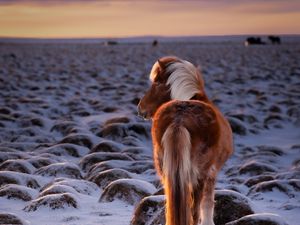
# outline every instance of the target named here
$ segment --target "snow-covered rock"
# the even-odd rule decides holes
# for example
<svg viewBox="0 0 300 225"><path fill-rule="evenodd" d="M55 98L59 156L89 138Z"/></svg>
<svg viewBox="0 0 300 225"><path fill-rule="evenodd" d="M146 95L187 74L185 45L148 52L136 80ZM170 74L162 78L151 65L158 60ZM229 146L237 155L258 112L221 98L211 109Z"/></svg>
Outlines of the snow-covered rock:
<svg viewBox="0 0 300 225"><path fill-rule="evenodd" d="M9 199L18 199L24 201L29 201L36 197L38 192L35 190L21 185L13 184L9 184L2 186L0 189L0 197L5 197Z"/></svg>
<svg viewBox="0 0 300 225"><path fill-rule="evenodd" d="M134 179L120 179L110 183L104 190L104 191L100 198L100 202L106 201L110 202L115 200L118 199L126 202L132 205L136 205L141 199L145 197L153 194L156 190L156 188L151 184L145 181Z"/></svg>
<svg viewBox="0 0 300 225"><path fill-rule="evenodd" d="M229 190L217 190L215 193L215 203L214 220L215 224L224 224L231 221L236 220L244 216L254 213L253 204L250 199L243 195L237 192Z"/></svg>
<svg viewBox="0 0 300 225"><path fill-rule="evenodd" d="M158 223L154 221L158 221L160 217L161 219L161 215L163 212L163 221L159 221L163 224L165 223L164 211L165 201L165 196L163 195L152 195L154 196L149 196L142 199L135 209L133 217L131 221L130 225L142 225L140 224L148 225L156 224Z"/></svg>
<svg viewBox="0 0 300 225"><path fill-rule="evenodd" d="M104 188L113 181L120 179L131 178L133 178L132 174L127 171L122 169L115 168L113 169L106 170L97 174L96 175L89 178L88 179L93 182L97 184L99 187Z"/></svg>
<svg viewBox="0 0 300 225"><path fill-rule="evenodd" d="M82 177L80 169L77 165L71 163L65 162L61 162L63 163L57 163L51 164L47 166L42 167L35 172L35 174L44 176L63 177L74 178L81 179Z"/></svg>
<svg viewBox="0 0 300 225"><path fill-rule="evenodd" d="M264 213L260 214L256 214L248 215L237 220L227 223L225 224L228 225L288 225L288 223L281 217L275 214L267 213Z"/></svg>
<svg viewBox="0 0 300 225"><path fill-rule="evenodd" d="M36 199L30 202L24 209L24 211L28 212L35 211L41 208L45 208L45 207L53 210L71 208L78 208L79 206L77 201L74 195L67 193L64 193L60 194L50 194Z"/></svg>

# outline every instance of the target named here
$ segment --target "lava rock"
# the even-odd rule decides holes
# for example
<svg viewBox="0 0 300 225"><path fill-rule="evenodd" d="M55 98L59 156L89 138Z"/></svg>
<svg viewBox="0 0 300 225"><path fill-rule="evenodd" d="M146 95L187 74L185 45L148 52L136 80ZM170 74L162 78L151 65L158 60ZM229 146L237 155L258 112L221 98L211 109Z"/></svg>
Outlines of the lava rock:
<svg viewBox="0 0 300 225"><path fill-rule="evenodd" d="M35 189L39 188L40 186L36 179L34 178L30 175L22 173L9 171L0 171L0 187L1 187L7 184L17 184L22 185Z"/></svg>
<svg viewBox="0 0 300 225"><path fill-rule="evenodd" d="M120 144L117 143L113 141L104 141L100 143L93 147L90 153L99 152L121 152L122 148L121 150Z"/></svg>
<svg viewBox="0 0 300 225"><path fill-rule="evenodd" d="M278 170L274 167L263 163L260 163L255 161L251 161L247 163L240 168L239 171L240 174L250 174L251 176L256 175L260 175L264 173L273 173L277 171Z"/></svg>
<svg viewBox="0 0 300 225"><path fill-rule="evenodd" d="M268 213L264 213L262 214L258 214L248 215L237 220L227 223L225 224L228 225L288 225L281 217L275 214Z"/></svg>
<svg viewBox="0 0 300 225"><path fill-rule="evenodd" d="M39 152L44 153L49 153L58 156L66 156L79 157L85 154L89 151L89 149L85 147L73 144L56 144L58 145L51 146L51 147L39 150Z"/></svg>
<svg viewBox="0 0 300 225"><path fill-rule="evenodd" d="M14 199L18 199L24 201L29 201L33 199L33 192L37 192L36 191L30 188L22 186L23 185L9 184L8 185L2 186L0 189L0 197L5 197L9 199L13 198Z"/></svg>
<svg viewBox="0 0 300 225"><path fill-rule="evenodd" d="M65 193L61 194L52 194L41 197L33 201L23 209L27 212L35 211L43 207L46 207L53 210L69 208L78 208L78 204L74 195L68 193Z"/></svg>
<svg viewBox="0 0 300 225"><path fill-rule="evenodd" d="M33 157L27 160L30 163L36 168L38 169L42 167L47 166L54 163L57 163L58 161L54 159L48 158L37 156L35 157Z"/></svg>
<svg viewBox="0 0 300 225"><path fill-rule="evenodd" d="M115 168L123 169L133 173L141 174L148 170L154 169L153 163L154 162L149 160L139 161L134 161L116 160L108 160L110 161L106 161L98 163L93 165L88 172L87 177L92 177L99 173L104 171L107 170Z"/></svg>
<svg viewBox="0 0 300 225"><path fill-rule="evenodd" d="M112 118L108 120L105 122L105 126L110 125L108 124L121 123L129 123L130 121L131 120L127 117L114 117L116 118Z"/></svg>
<svg viewBox="0 0 300 225"><path fill-rule="evenodd" d="M237 192L229 190L217 190L215 193L215 199L214 220L215 224L222 225L226 224L228 222L236 220L244 216L255 213L252 207L252 205L251 200L247 198L247 197Z"/></svg>
<svg viewBox="0 0 300 225"><path fill-rule="evenodd" d="M134 212L133 218L130 223L130 225L147 225L154 224L153 222L158 220L163 223L160 224L165 224L165 221L162 221L158 219L161 215L161 211L164 211L165 200L165 196L163 195L157 195L155 196L150 196L143 198L136 208ZM165 220L165 217L163 213L163 220Z"/></svg>
<svg viewBox="0 0 300 225"><path fill-rule="evenodd" d="M90 195L95 192L98 192L99 190L98 186L95 183L84 180L73 179L67 178L56 178L51 182L45 185L41 190L43 192L47 190L51 190L56 191L59 193L60 189L62 190L61 193L67 192L74 193L73 190L74 190L78 193L86 195ZM61 188L57 188L56 186L63 187Z"/></svg>
<svg viewBox="0 0 300 225"><path fill-rule="evenodd" d="M98 135L98 136L111 139L112 140L119 141L128 136L138 137L143 136L147 138L149 138L150 134L150 130L151 128L149 124L141 123L130 123L126 124L120 123L115 123L105 126L103 129Z"/></svg>
<svg viewBox="0 0 300 225"><path fill-rule="evenodd" d="M48 195L54 194L58 194L67 193L76 194L76 191L71 187L64 185L56 184L54 184L44 190L39 194L39 197L42 197Z"/></svg>
<svg viewBox="0 0 300 225"><path fill-rule="evenodd" d="M285 194L291 198L297 197L294 195L300 192L300 180L298 179L292 179L290 180L274 180L262 182L252 187L249 191L248 195L258 195L265 192L270 192L274 190L272 189L276 189Z"/></svg>
<svg viewBox="0 0 300 225"><path fill-rule="evenodd" d="M247 129L243 122L240 120L233 117L227 117L228 120L232 129L233 133L238 134L243 136L247 134Z"/></svg>
<svg viewBox="0 0 300 225"><path fill-rule="evenodd" d="M260 175L252 177L247 180L246 180L244 184L249 187L251 187L259 183L267 181L274 180L274 177L270 175Z"/></svg>
<svg viewBox="0 0 300 225"><path fill-rule="evenodd" d="M59 132L63 135L65 136L71 133L70 130L78 126L79 125L74 122L70 121L58 121L51 129L50 131L55 131Z"/></svg>
<svg viewBox="0 0 300 225"><path fill-rule="evenodd" d="M97 163L109 160L124 160L131 161L132 159L132 158L123 153L111 153L101 152L97 152L95 153L89 154L82 158L82 159L79 164L83 170L87 170L93 165Z"/></svg>
<svg viewBox="0 0 300 225"><path fill-rule="evenodd" d="M104 127L97 135L104 138L108 138L112 140L119 141L126 136L127 136L127 126L122 123L112 123L114 124L110 124Z"/></svg>
<svg viewBox="0 0 300 225"><path fill-rule="evenodd" d="M2 213L4 212L0 213L0 220L1 224L11 224L26 225L27 223L18 217L14 214L10 213Z"/></svg>
<svg viewBox="0 0 300 225"><path fill-rule="evenodd" d="M67 163L59 163L51 164L48 166L42 167L35 172L35 174L45 176L63 177L72 178L81 179L82 177L80 170L78 166L74 164L65 162Z"/></svg>
<svg viewBox="0 0 300 225"><path fill-rule="evenodd" d="M117 199L127 202L128 204L135 205L140 202L141 199L147 196L152 195L155 191L156 193L156 188L151 184L145 181L134 179L120 179L111 183L105 188L103 193L100 198L99 202L111 202Z"/></svg>
<svg viewBox="0 0 300 225"><path fill-rule="evenodd" d="M32 164L25 160L19 159L15 160L7 160L1 164L0 165L0 170L12 171L24 173L28 174L32 174L35 170L35 168Z"/></svg>
<svg viewBox="0 0 300 225"><path fill-rule="evenodd" d="M89 177L89 181L91 181L97 184L99 187L104 188L109 184L114 181L119 179L132 178L133 178L131 174L127 171L122 169L121 169L116 168L112 169L101 172L90 178Z"/></svg>
<svg viewBox="0 0 300 225"><path fill-rule="evenodd" d="M86 147L90 149L93 147L93 143L90 136L85 134L69 134L69 135L62 139L59 143L69 143Z"/></svg>

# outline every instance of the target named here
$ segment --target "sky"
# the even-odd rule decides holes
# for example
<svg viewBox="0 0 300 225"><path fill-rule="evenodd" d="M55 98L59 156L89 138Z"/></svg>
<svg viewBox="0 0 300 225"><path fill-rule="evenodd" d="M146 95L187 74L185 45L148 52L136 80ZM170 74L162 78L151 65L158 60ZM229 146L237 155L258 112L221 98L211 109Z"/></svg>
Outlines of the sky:
<svg viewBox="0 0 300 225"><path fill-rule="evenodd" d="M300 34L300 0L294 0L172 0L58 0L0 0L0 37L58 38L88 38L111 37L125 37L155 35L164 36L187 36L220 35L261 34Z"/></svg>

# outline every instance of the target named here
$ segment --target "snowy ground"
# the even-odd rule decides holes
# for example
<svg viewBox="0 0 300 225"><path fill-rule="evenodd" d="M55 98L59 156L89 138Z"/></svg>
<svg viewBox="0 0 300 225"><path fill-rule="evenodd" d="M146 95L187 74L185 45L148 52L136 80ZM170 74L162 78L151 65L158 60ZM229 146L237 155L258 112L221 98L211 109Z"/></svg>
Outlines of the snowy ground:
<svg viewBox="0 0 300 225"><path fill-rule="evenodd" d="M136 116L136 104L149 85L148 75L152 65L160 56L175 55L188 60L202 68L208 94L233 124L235 135L235 153L226 164L220 174L216 189L232 189L250 198L258 212L278 214L291 225L296 225L300 219L300 50L300 44L288 44L245 47L237 43L218 44L175 43L166 43L153 47L149 44L126 44L111 46L105 46L93 43L75 44L31 44L15 44L0 44L0 213L12 213L26 224L84 224L125 225L130 223L135 206L141 198L134 195L131 200L114 194L112 202L104 193L104 188L113 185L109 184L110 179L124 178L122 185L137 188L147 195L151 195L159 189L158 179L153 168L151 156L150 122L143 121ZM115 180L115 184L120 193L124 192Z"/></svg>

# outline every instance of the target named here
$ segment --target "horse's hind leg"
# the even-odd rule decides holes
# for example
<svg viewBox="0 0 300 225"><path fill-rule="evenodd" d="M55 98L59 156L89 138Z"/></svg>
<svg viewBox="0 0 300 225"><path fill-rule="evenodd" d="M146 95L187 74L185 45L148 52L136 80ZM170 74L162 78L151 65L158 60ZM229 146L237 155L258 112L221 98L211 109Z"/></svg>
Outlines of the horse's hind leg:
<svg viewBox="0 0 300 225"><path fill-rule="evenodd" d="M192 210L193 214L193 225L197 225L199 223L200 211L200 205L203 193L204 183L204 181L203 180L199 180L197 186L196 184L193 188L193 206Z"/></svg>
<svg viewBox="0 0 300 225"><path fill-rule="evenodd" d="M200 209L201 215L201 225L214 225L213 219L214 207L214 189L215 185L216 175L210 174L205 181L203 192L203 197L201 203L201 211Z"/></svg>

